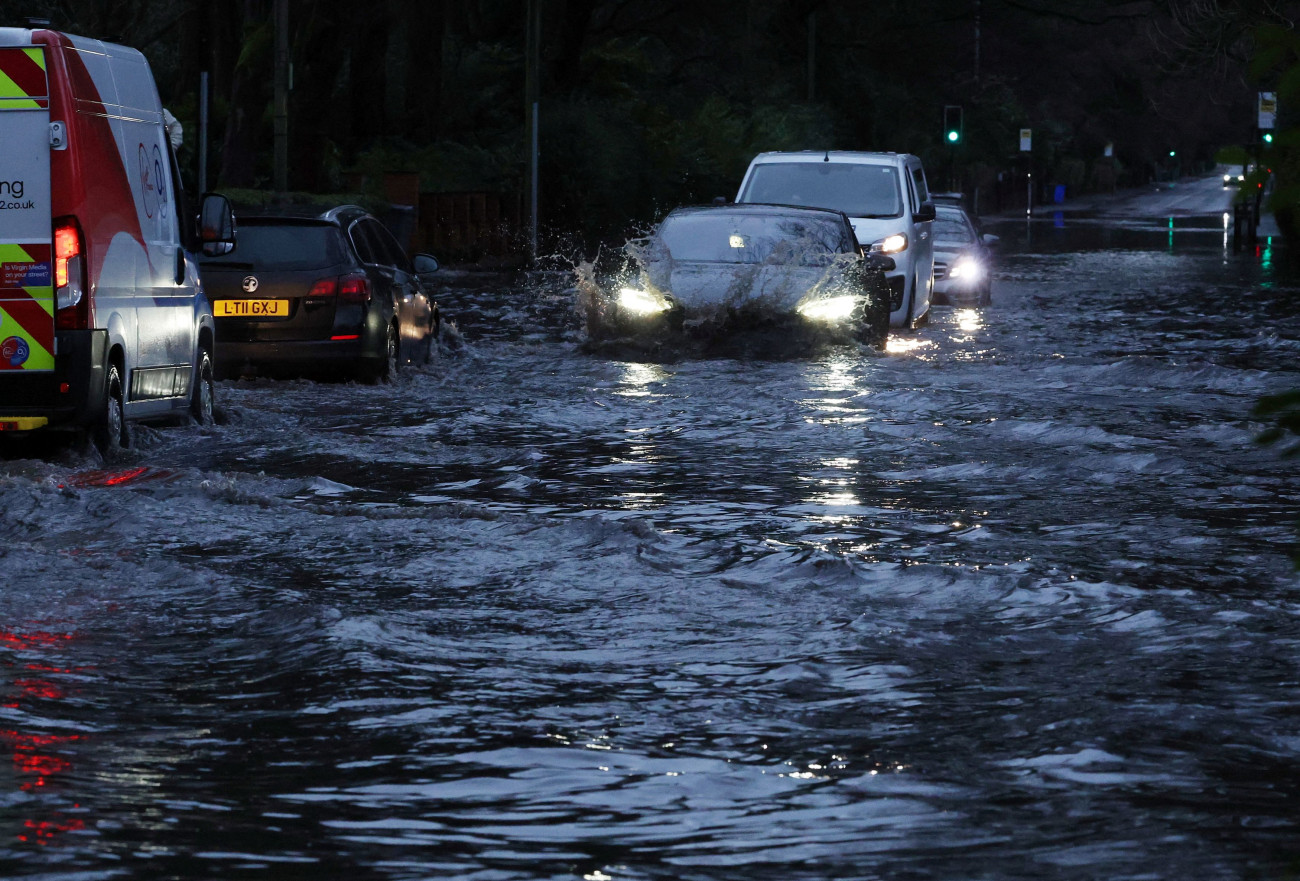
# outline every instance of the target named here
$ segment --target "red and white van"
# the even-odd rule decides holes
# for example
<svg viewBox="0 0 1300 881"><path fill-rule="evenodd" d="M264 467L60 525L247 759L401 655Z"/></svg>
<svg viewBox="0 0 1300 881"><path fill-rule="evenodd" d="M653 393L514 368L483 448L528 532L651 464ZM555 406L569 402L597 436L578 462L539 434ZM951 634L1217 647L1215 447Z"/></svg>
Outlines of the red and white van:
<svg viewBox="0 0 1300 881"><path fill-rule="evenodd" d="M137 50L49 30L0 28L0 431L26 431L53 428L91 429L102 448L127 444L126 421L192 413L200 420L211 420L214 324L194 253L202 242L222 251L234 247L234 220L229 204L222 196L205 196L199 223L187 211L157 89L147 61Z"/></svg>

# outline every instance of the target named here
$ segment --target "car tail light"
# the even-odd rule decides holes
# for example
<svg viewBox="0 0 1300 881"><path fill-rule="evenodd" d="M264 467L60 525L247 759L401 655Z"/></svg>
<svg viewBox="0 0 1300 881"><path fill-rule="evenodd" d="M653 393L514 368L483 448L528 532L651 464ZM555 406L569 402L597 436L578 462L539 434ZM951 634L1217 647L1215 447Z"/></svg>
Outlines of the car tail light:
<svg viewBox="0 0 1300 881"><path fill-rule="evenodd" d="M320 297L329 297L336 296L338 291L337 279L333 278L329 278L316 281L310 290L308 296L313 298Z"/></svg>
<svg viewBox="0 0 1300 881"><path fill-rule="evenodd" d="M354 274L339 278L339 299L346 302L365 303L371 299L371 293L368 278L362 274Z"/></svg>
<svg viewBox="0 0 1300 881"><path fill-rule="evenodd" d="M61 329L87 329L90 325L89 299L85 289L85 258L83 237L75 219L66 218L56 221L54 232L54 275L56 314L56 328Z"/></svg>

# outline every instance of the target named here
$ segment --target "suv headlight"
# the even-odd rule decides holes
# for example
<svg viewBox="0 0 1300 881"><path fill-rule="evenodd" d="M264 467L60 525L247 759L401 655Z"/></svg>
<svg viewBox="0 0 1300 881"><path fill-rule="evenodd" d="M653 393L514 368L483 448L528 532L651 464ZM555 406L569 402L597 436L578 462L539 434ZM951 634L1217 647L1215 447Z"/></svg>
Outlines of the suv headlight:
<svg viewBox="0 0 1300 881"><path fill-rule="evenodd" d="M890 254L901 252L907 248L908 244L908 240L906 234L900 233L896 233L872 243L870 250L877 253Z"/></svg>

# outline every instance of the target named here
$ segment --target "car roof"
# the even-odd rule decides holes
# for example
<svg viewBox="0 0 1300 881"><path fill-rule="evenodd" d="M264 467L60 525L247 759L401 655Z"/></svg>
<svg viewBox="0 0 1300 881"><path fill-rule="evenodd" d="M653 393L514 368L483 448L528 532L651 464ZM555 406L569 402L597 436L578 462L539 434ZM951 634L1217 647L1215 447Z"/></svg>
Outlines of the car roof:
<svg viewBox="0 0 1300 881"><path fill-rule="evenodd" d="M730 203L690 206L681 206L670 211L668 217L690 214L752 215L763 215L816 217L825 219L836 218L848 224L849 219L843 212L833 209L814 207L785 205L768 203Z"/></svg>
<svg viewBox="0 0 1300 881"><path fill-rule="evenodd" d="M310 206L289 206L273 209L259 208L249 213L236 212L238 221L270 225L279 223L301 225L314 222L323 224L346 227L356 220L370 215L365 209L355 205L340 205L322 212Z"/></svg>
<svg viewBox="0 0 1300 881"><path fill-rule="evenodd" d="M779 151L760 153L752 160L752 164L759 164L771 162L824 162L901 165L920 164L919 158L912 154L891 152L810 150L808 151Z"/></svg>

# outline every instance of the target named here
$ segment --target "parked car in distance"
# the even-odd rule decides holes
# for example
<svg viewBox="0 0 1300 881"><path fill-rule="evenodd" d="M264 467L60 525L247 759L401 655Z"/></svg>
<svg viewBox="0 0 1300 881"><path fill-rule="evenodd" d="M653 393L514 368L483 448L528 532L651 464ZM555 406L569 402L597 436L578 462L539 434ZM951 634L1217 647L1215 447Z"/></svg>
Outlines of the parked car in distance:
<svg viewBox="0 0 1300 881"><path fill-rule="evenodd" d="M827 208L844 212L850 219L859 242L870 251L891 257L897 266L886 275L890 291L890 325L909 329L924 323L928 314L933 283L933 259L930 227L935 213L921 159L911 154L843 151L805 151L760 153L751 162L736 197L736 203L759 202Z"/></svg>
<svg viewBox="0 0 1300 881"><path fill-rule="evenodd" d="M180 136L163 107L147 60L136 49L46 29L0 28L0 131L4 169L0 183L0 432L20 437L51 430L89 433L105 454L129 443L128 421L192 417L209 425L213 419L212 369L214 321L199 275L197 253L202 242L229 250L235 235L233 214L226 198L209 194L202 199L198 224L181 187L173 146Z"/></svg>
<svg viewBox="0 0 1300 881"><path fill-rule="evenodd" d="M585 299L588 336L594 341L617 339L661 340L673 336L715 341L738 332L777 330L782 343L806 341L857 341L882 347L888 334L888 290L883 274L894 266L892 258L863 252L848 218L840 211L759 204L727 204L678 208L669 213L649 237L633 245L634 268Z"/></svg>
<svg viewBox="0 0 1300 881"><path fill-rule="evenodd" d="M342 205L315 216L257 215L238 217L238 249L234 254L204 256L202 267L216 322L218 375L233 376L248 372L334 373L370 381L390 380L404 363L427 362L440 327L439 307L422 285L420 276L437 270L437 260L423 253L411 260L382 222L358 206Z"/></svg>
<svg viewBox="0 0 1300 881"><path fill-rule="evenodd" d="M934 244L934 302L940 304L979 306L991 306L991 291L993 258L991 248L999 239L996 235L980 233L964 209L941 203L936 208L936 217L932 225Z"/></svg>

